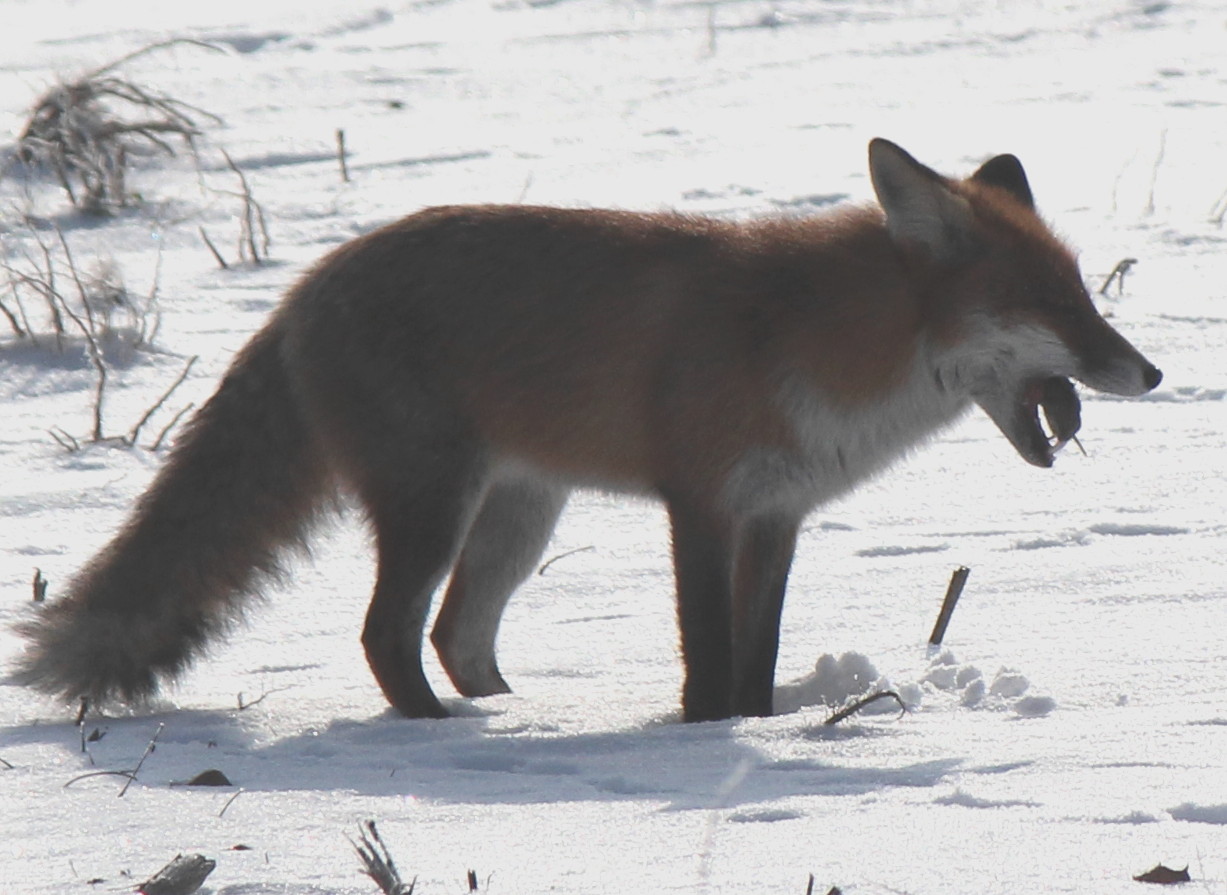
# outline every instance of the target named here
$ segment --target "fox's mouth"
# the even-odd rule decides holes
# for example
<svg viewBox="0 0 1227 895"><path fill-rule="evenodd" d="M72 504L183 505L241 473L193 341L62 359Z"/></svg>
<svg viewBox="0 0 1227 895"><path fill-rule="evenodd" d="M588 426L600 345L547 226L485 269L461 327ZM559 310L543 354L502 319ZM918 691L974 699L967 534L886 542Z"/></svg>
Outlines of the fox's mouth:
<svg viewBox="0 0 1227 895"><path fill-rule="evenodd" d="M1075 437L1081 426L1080 400L1071 379L1055 376L1040 381L1031 383L1025 391L1025 400L1029 407L1033 426L1040 430L1048 445L1050 459ZM1041 407L1047 427L1046 433L1040 424L1038 411Z"/></svg>
<svg viewBox="0 0 1227 895"><path fill-rule="evenodd" d="M1052 467L1055 456L1077 433L1081 424L1080 401L1073 383L1061 375L1026 380L1012 400L1005 396L995 396L997 400L978 400L980 404L1027 462L1043 468ZM1043 412L1043 424L1040 417L1041 408Z"/></svg>

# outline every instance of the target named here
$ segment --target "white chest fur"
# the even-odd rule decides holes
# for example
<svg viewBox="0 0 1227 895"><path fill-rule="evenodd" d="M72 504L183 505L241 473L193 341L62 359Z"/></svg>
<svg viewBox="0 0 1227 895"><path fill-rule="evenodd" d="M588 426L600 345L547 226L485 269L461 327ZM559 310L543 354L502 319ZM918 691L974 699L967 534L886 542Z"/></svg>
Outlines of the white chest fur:
<svg viewBox="0 0 1227 895"><path fill-rule="evenodd" d="M736 516L781 513L800 518L815 507L849 491L868 478L881 471L955 419L969 406L969 398L946 389L937 373L938 364L930 351L922 351L897 386L872 400L851 406L843 405L796 377L782 387L775 398L789 421L795 437L795 447L764 446L753 448L734 466L724 485L725 504Z"/></svg>

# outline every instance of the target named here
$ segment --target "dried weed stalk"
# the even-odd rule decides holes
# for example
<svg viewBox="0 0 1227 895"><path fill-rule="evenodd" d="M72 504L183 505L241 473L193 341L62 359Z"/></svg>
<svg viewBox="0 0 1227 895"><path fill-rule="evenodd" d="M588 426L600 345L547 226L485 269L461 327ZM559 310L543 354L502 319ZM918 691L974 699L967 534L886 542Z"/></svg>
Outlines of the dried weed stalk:
<svg viewBox="0 0 1227 895"><path fill-rule="evenodd" d="M80 270L65 233L57 227L54 241L30 224L29 233L37 251L25 249L17 260L0 243L0 273L6 277L8 289L4 312L16 337L41 348L45 339L61 352L78 338L96 375L93 405L93 423L88 443L112 442L130 447L136 445L144 427L186 378L197 358L192 356L169 388L150 406L126 435L108 438L104 433L103 408L109 374L107 350L133 351L147 346L156 334L159 317L157 309L158 275L145 298L134 296L124 286L117 267L110 261L101 262L91 273ZM49 433L65 449L73 453L81 448L81 440L62 430L53 428ZM157 450L188 408L183 409L161 430L149 449Z"/></svg>
<svg viewBox="0 0 1227 895"><path fill-rule="evenodd" d="M160 318L157 304L158 268L147 296L140 296L127 289L118 266L111 259L101 259L86 271L78 265L63 229L55 228L49 235L27 220L27 233L34 247L21 249L19 256L0 242L0 273L6 280L0 284L4 314L14 335L39 347L49 337L60 351L73 330L81 332L91 349L137 350L148 345L156 334Z"/></svg>
<svg viewBox="0 0 1227 895"><path fill-rule="evenodd" d="M236 197L242 202L242 213L239 219L240 227L237 250L238 264L260 265L268 259L271 241L268 230L266 217L262 205L254 198L248 178L223 148L221 152L228 167L239 180L239 191L218 190L220 194ZM230 266L202 225L198 232L221 269L229 269Z"/></svg>

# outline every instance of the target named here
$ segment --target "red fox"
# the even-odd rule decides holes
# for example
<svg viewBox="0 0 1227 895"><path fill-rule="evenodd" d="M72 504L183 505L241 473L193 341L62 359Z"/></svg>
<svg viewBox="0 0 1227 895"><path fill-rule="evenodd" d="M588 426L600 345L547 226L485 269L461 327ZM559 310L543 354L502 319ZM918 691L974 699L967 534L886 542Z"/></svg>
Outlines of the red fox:
<svg viewBox="0 0 1227 895"><path fill-rule="evenodd" d="M664 502L671 528L687 722L771 714L781 608L799 525L808 512L877 473L976 404L987 413L1026 462L1046 468L1080 426L1080 402L1070 379L1109 393L1134 397L1157 387L1162 374L1104 320L1093 306L1074 258L1037 215L1026 175L1014 155L995 156L964 180L944 178L886 139L869 145L869 171L880 207L848 207L823 216L735 223L685 215L512 206L441 207L422 211L339 247L306 275L237 358L217 391L191 422L124 529L73 580L66 595L20 625L30 643L15 678L68 699L141 701L241 618L241 606L341 487L357 496L375 532L379 570L362 637L371 670L391 706L407 717L447 716L423 672L420 651L433 593L451 575L430 637L455 688L469 698L509 691L496 662L496 637L506 601L539 561L571 489L587 487L654 496Z"/></svg>

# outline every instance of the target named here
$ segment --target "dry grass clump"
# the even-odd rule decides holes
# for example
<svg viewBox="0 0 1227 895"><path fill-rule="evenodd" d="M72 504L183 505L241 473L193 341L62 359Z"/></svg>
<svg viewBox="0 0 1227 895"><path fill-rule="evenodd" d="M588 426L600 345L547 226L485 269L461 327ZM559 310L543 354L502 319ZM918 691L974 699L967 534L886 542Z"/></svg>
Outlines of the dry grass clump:
<svg viewBox="0 0 1227 895"><path fill-rule="evenodd" d="M43 167L53 174L76 208L94 214L129 205L133 198L125 186L130 153L164 153L174 156L176 141L194 152L193 139L201 134L196 120L203 117L219 124L218 116L115 75L115 70L140 55L176 44L187 43L218 51L216 46L188 40L174 40L145 47L73 81L56 85L35 103L17 145L17 159L23 163Z"/></svg>

